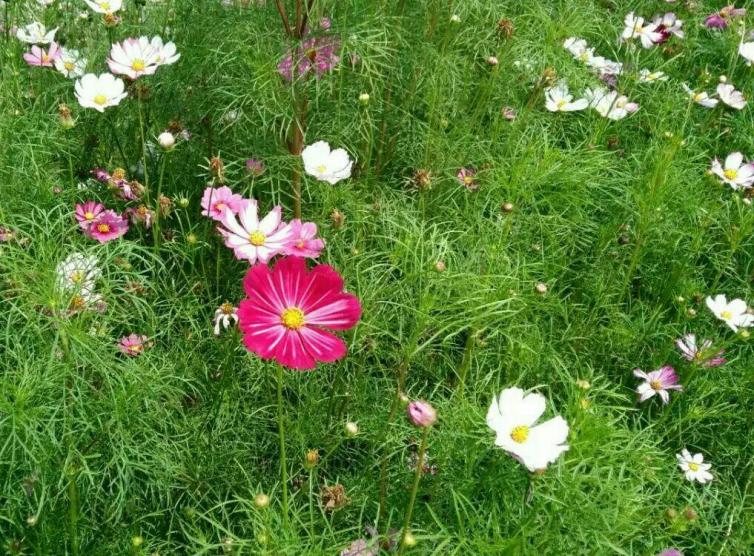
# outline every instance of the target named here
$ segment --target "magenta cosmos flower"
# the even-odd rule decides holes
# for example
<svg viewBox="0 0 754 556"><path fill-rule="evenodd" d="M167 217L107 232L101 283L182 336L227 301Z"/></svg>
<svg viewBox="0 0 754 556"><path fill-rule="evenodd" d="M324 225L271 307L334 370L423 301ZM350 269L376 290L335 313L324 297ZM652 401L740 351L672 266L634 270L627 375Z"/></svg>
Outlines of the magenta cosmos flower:
<svg viewBox="0 0 754 556"><path fill-rule="evenodd" d="M200 207L204 209L201 214L209 217L220 222L226 209L229 209L233 214L237 214L241 206L243 200L242 196L238 194L234 194L230 188L226 186L218 188L207 187L204 192Z"/></svg>
<svg viewBox="0 0 754 556"><path fill-rule="evenodd" d="M305 77L312 73L318 78L334 69L340 60L338 53L340 49L340 41L334 37L317 37L308 39L295 52L296 59L294 63L294 55L290 51L278 65L278 72L286 81L291 81L295 64L297 77Z"/></svg>
<svg viewBox="0 0 754 556"><path fill-rule="evenodd" d="M59 45L53 41L50 45L48 50L46 51L36 45L31 47L31 51L23 54L23 58L30 66L49 67L53 67L55 60L61 55L61 51Z"/></svg>
<svg viewBox="0 0 754 556"><path fill-rule="evenodd" d="M708 16L705 20L705 27L713 29L723 29L727 27L731 19L735 17L743 17L746 13L746 8L735 8L735 6L731 4Z"/></svg>
<svg viewBox="0 0 754 556"><path fill-rule="evenodd" d="M278 205L263 218L259 220L257 200L243 200L237 219L231 210L226 209L221 220L222 226L217 228L219 232L225 239L225 245L233 250L236 258L248 260L252 264L259 262L266 263L276 255L282 253L291 240L292 234L290 226L282 222L282 208Z"/></svg>
<svg viewBox="0 0 754 556"><path fill-rule="evenodd" d="M304 223L295 218L290 224L292 234L289 243L286 245L284 254L308 258L317 258L320 254L324 247L324 241L316 237L317 233L317 227L315 223L308 222Z"/></svg>
<svg viewBox="0 0 754 556"><path fill-rule="evenodd" d="M111 210L105 210L98 215L97 218L92 221L87 230L87 234L92 238L103 243L122 237L128 230L128 219Z"/></svg>
<svg viewBox="0 0 754 556"><path fill-rule="evenodd" d="M105 209L104 205L95 201L88 201L82 204L77 204L75 208L75 216L82 230L88 230L92 223Z"/></svg>
<svg viewBox="0 0 754 556"><path fill-rule="evenodd" d="M697 343L695 334L687 334L676 340L676 345L681 352L682 357L687 360L703 367L710 368L722 365L726 363L726 359L722 357L724 350L716 350L712 349L712 340L704 339L701 343Z"/></svg>
<svg viewBox="0 0 754 556"><path fill-rule="evenodd" d="M129 356L137 356L141 354L148 345L148 340L147 336L134 334L122 337L119 342L118 346L121 352Z"/></svg>
<svg viewBox="0 0 754 556"><path fill-rule="evenodd" d="M645 380L637 389L640 402L646 401L655 395L659 395L665 405L669 402L669 391L672 390L682 391L682 387L678 382L678 378L672 366L664 366L659 369L648 373L643 372L641 369L636 369L632 372L636 377Z"/></svg>
<svg viewBox="0 0 754 556"><path fill-rule="evenodd" d="M357 297L343 291L343 279L330 265L317 265L308 272L304 258L288 256L278 260L272 270L265 264L258 264L250 269L244 279L244 289L248 297L241 302L238 309L239 325L244 335L244 343L247 349L262 358L274 360L282 366L298 370L309 370L315 368L318 362L330 363L343 358L347 351L346 343L329 331L350 329L355 326L361 315L361 305Z"/></svg>

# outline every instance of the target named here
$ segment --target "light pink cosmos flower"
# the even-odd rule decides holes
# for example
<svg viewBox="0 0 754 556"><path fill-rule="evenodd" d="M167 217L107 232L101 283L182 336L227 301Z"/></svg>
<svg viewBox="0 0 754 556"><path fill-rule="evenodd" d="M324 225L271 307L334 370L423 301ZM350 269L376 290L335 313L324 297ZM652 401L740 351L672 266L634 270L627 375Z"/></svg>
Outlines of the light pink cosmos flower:
<svg viewBox="0 0 754 556"><path fill-rule="evenodd" d="M230 210L233 214L237 214L242 204L243 200L242 196L238 194L234 194L230 188L226 186L218 188L208 187L205 189L201 203L201 207L204 209L201 214L220 222L226 209Z"/></svg>
<svg viewBox="0 0 754 556"><path fill-rule="evenodd" d="M726 359L720 356L724 354L724 350L716 351L712 350L712 341L708 339L703 340L699 345L694 334L687 334L676 340L676 345L681 352L683 358L687 360L703 367L710 368L722 365L726 363Z"/></svg>
<svg viewBox="0 0 754 556"><path fill-rule="evenodd" d="M114 74L124 75L133 80L141 76L154 74L159 66L160 58L160 52L150 42L146 35L138 38L130 38L126 39L121 43L116 43L112 45L109 57L107 61L110 71Z"/></svg>
<svg viewBox="0 0 754 556"><path fill-rule="evenodd" d="M324 247L324 241L316 237L317 233L317 224L310 222L302 223L300 219L295 219L290 222L291 233L292 233L290 241L285 247L284 254L308 258L317 258L320 254Z"/></svg>
<svg viewBox="0 0 754 556"><path fill-rule="evenodd" d="M88 230L92 223L105 209L104 205L95 201L88 201L82 204L77 204L75 208L75 216L82 230Z"/></svg>
<svg viewBox="0 0 754 556"><path fill-rule="evenodd" d="M217 229L225 239L225 245L234 250L235 256L239 259L247 259L251 265L257 262L267 263L272 257L283 252L291 240L292 232L290 225L282 225L281 207L277 206L260 221L259 217L257 200L244 200L238 214L238 220L231 210L226 209L221 220L222 226Z"/></svg>
<svg viewBox="0 0 754 556"><path fill-rule="evenodd" d="M723 166L717 158L712 161L711 172L719 177L725 183L731 186L734 190L750 188L754 183L754 163L749 162L745 163L743 154L739 152L735 152L728 155Z"/></svg>
<svg viewBox="0 0 754 556"><path fill-rule="evenodd" d="M87 231L87 235L101 243L105 243L123 236L128 230L128 219L111 210L105 210L99 214L97 218L92 221Z"/></svg>
<svg viewBox="0 0 754 556"><path fill-rule="evenodd" d="M465 186L469 190L474 190L478 189L479 185L478 181L476 177L477 173L477 170L473 168L467 168L463 167L457 172L456 176L460 183Z"/></svg>
<svg viewBox="0 0 754 556"><path fill-rule="evenodd" d="M142 354L145 348L149 346L147 336L134 334L122 337L118 345L120 351L126 355L134 357Z"/></svg>
<svg viewBox="0 0 754 556"><path fill-rule="evenodd" d="M314 37L306 40L299 49L295 50L295 64L293 53L289 52L286 56L278 65L278 72L286 81L292 81L294 64L298 77L305 77L312 73L318 78L334 69L340 60L338 53L340 49L340 41L334 37Z"/></svg>
<svg viewBox="0 0 754 556"><path fill-rule="evenodd" d="M60 57L61 53L60 47L56 42L52 42L47 51L34 44L31 48L31 51L23 54L23 58L30 66L47 67L53 67L56 59Z"/></svg>
<svg viewBox="0 0 754 556"><path fill-rule="evenodd" d="M669 390L683 391L682 387L678 382L678 378L672 366L663 366L660 369L647 373L639 369L634 369L633 374L638 378L645 380L636 390L640 397L638 401L642 402L647 400L655 395L659 395L665 405L669 402Z"/></svg>

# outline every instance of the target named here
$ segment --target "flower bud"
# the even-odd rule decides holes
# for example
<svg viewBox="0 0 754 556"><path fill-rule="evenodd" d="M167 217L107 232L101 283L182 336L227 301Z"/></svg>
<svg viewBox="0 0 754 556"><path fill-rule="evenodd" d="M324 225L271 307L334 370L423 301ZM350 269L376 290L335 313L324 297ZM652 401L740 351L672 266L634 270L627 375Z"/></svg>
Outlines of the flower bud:
<svg viewBox="0 0 754 556"><path fill-rule="evenodd" d="M185 238L187 243L191 245L197 244L198 240L197 236L193 233L188 233Z"/></svg>
<svg viewBox="0 0 754 556"><path fill-rule="evenodd" d="M319 451L316 449L312 449L307 452L305 458L305 462L304 464L306 468L310 469L314 467L318 464L319 460Z"/></svg>
<svg viewBox="0 0 754 556"><path fill-rule="evenodd" d="M453 14L450 18L450 22L453 23L457 24L461 22L461 19L459 15L457 14Z"/></svg>
<svg viewBox="0 0 754 556"><path fill-rule="evenodd" d="M351 438L356 436L359 432L359 428L356 422L347 422L345 425L345 432L346 436Z"/></svg>
<svg viewBox="0 0 754 556"><path fill-rule="evenodd" d="M503 212L509 213L513 211L514 207L513 203L507 202L503 204L501 208L502 208Z"/></svg>
<svg viewBox="0 0 754 556"><path fill-rule="evenodd" d="M445 263L443 262L445 261L437 261L435 264L435 270L438 272L444 272L447 268Z"/></svg>
<svg viewBox="0 0 754 556"><path fill-rule="evenodd" d="M414 536L410 531L406 531L403 536L402 540L402 544L407 548L411 548L416 546L417 542L416 538Z"/></svg>
<svg viewBox="0 0 754 556"><path fill-rule="evenodd" d="M409 403L407 410L409 418L415 426L424 428L433 425L437 418L436 411L429 403L421 400L420 400Z"/></svg>
<svg viewBox="0 0 754 556"><path fill-rule="evenodd" d="M253 177L259 177L264 173L265 169L264 163L262 161L254 159L246 159L246 171Z"/></svg>
<svg viewBox="0 0 754 556"><path fill-rule="evenodd" d="M489 56L486 61L488 65L493 66L493 67L498 65L499 62L497 57L493 56Z"/></svg>
<svg viewBox="0 0 754 556"><path fill-rule="evenodd" d="M177 205L181 208L186 208L189 206L190 202L188 198L184 197L180 197L177 201Z"/></svg>
<svg viewBox="0 0 754 556"><path fill-rule="evenodd" d="M159 135L157 139L158 143L164 150L169 151L175 147L176 141L175 137L171 132L165 131Z"/></svg>
<svg viewBox="0 0 754 556"><path fill-rule="evenodd" d="M359 101L362 105L366 106L369 103L370 99L370 95L367 93L361 93L359 96Z"/></svg>
<svg viewBox="0 0 754 556"><path fill-rule="evenodd" d="M535 291L539 294L543 294L547 293L548 289L546 284L540 282L535 285Z"/></svg>
<svg viewBox="0 0 754 556"><path fill-rule="evenodd" d="M255 495L253 502L256 507L260 509L264 509L268 507L270 503L270 499L268 495L264 493L259 493Z"/></svg>
<svg viewBox="0 0 754 556"><path fill-rule="evenodd" d="M133 537L132 536L131 543L134 548L137 548L142 546L144 542L144 538L142 536L138 535Z"/></svg>

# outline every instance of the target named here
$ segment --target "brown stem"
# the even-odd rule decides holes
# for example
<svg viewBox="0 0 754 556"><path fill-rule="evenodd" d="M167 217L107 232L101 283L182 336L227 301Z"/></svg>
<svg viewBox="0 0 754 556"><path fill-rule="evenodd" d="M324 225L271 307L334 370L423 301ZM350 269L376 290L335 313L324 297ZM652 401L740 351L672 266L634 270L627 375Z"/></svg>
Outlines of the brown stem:
<svg viewBox="0 0 754 556"><path fill-rule="evenodd" d="M298 30L298 36L299 38L303 37L304 31L314 4L314 0L309 0L305 11L300 19Z"/></svg>
<svg viewBox="0 0 754 556"><path fill-rule="evenodd" d="M286 32L289 37L293 37L293 32L290 25L285 9L282 4L282 0L276 0L276 6L281 18L284 27Z"/></svg>
<svg viewBox="0 0 754 556"><path fill-rule="evenodd" d="M288 142L288 147L290 154L299 157L303 149L304 137L304 132L306 125L306 118L308 106L308 102L305 98L300 101L296 102L295 117L292 123L292 135ZM292 175L292 187L294 199L294 216L297 220L301 218L301 173L299 162L296 161Z"/></svg>

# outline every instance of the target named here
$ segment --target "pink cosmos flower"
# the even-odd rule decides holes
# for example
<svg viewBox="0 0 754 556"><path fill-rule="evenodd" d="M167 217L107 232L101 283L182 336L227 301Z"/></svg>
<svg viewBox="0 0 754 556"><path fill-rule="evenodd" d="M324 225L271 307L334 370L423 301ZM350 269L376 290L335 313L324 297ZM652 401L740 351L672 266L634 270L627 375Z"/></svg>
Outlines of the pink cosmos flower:
<svg viewBox="0 0 754 556"><path fill-rule="evenodd" d="M235 256L239 259L246 259L252 264L258 262L267 263L272 257L283 252L291 239L292 231L290 225L282 225L281 207L277 206L261 220L259 219L257 200L243 200L242 205L238 213L238 220L232 211L227 207L221 220L222 226L217 228L219 232L225 239L225 245L234 250Z"/></svg>
<svg viewBox="0 0 754 556"><path fill-rule="evenodd" d="M291 81L293 76L293 67L296 66L297 77L304 77L312 73L318 78L334 69L340 60L338 53L340 49L340 41L334 37L314 37L306 40L295 52L296 61L294 65L294 54L289 51L285 58L278 64L278 72L286 81Z"/></svg>
<svg viewBox="0 0 754 556"><path fill-rule="evenodd" d="M724 350L716 351L712 350L712 341L707 339L704 340L698 345L694 334L687 334L676 340L676 345L681 352L683 358L703 367L710 368L722 365L726 363L726 359L720 356L724 354Z"/></svg>
<svg viewBox="0 0 754 556"><path fill-rule="evenodd" d="M92 221L87 231L87 235L101 243L105 243L114 239L122 237L128 230L128 220L124 217L111 210L105 210L99 214L97 218Z"/></svg>
<svg viewBox="0 0 754 556"><path fill-rule="evenodd" d="M129 335L121 338L118 345L120 351L126 355L134 357L140 355L146 347L149 347L147 336L134 334L133 333Z"/></svg>
<svg viewBox="0 0 754 556"><path fill-rule="evenodd" d="M304 258L288 256L278 260L272 270L266 264L257 264L249 270L244 279L244 288L248 297L241 302L238 311L239 325L244 335L244 343L247 349L264 359L273 359L282 366L298 370L307 370L315 368L318 362L330 363L343 358L347 351L346 343L329 331L334 330L346 330L355 326L361 315L361 304L356 296L343 292L343 279L330 265L317 265L308 272Z"/></svg>
<svg viewBox="0 0 754 556"><path fill-rule="evenodd" d="M258 177L262 175L265 170L265 166L263 162L259 160L253 159L247 159L245 164L246 166L246 170L250 175L254 177Z"/></svg>
<svg viewBox="0 0 754 556"><path fill-rule="evenodd" d="M641 402L645 401L657 394L666 405L669 401L669 390L673 390L682 391L682 387L678 382L678 378L672 366L664 366L659 369L648 373L643 372L641 369L634 369L633 374L637 377L645 380L637 389Z"/></svg>
<svg viewBox="0 0 754 556"><path fill-rule="evenodd" d="M421 400L408 403L407 411L409 418L414 425L418 427L428 427L435 423L437 417L435 409L427 402Z"/></svg>
<svg viewBox="0 0 754 556"><path fill-rule="evenodd" d="M110 174L106 170L102 168L95 168L90 171L95 180L105 184L108 183L111 178Z"/></svg>
<svg viewBox="0 0 754 556"><path fill-rule="evenodd" d="M705 20L705 24L706 28L723 29L727 27L731 19L735 17L743 17L746 13L746 8L737 8L732 4L731 4L708 16Z"/></svg>
<svg viewBox="0 0 754 556"><path fill-rule="evenodd" d="M52 42L47 51L34 44L31 48L31 51L23 54L23 58L30 66L49 67L54 67L54 61L62 54L59 46L56 42Z"/></svg>
<svg viewBox="0 0 754 556"><path fill-rule="evenodd" d="M201 203L201 207L204 209L201 214L221 222L225 210L229 209L233 214L237 214L241 206L243 200L242 196L238 194L234 194L230 188L226 186L218 188L208 187L205 189Z"/></svg>
<svg viewBox="0 0 754 556"><path fill-rule="evenodd" d="M476 179L477 170L473 168L461 168L457 173L457 179L468 189L472 191L478 189L479 185L477 178Z"/></svg>
<svg viewBox="0 0 754 556"><path fill-rule="evenodd" d="M311 222L303 223L299 219L295 219L290 222L290 226L292 234L289 242L285 247L284 254L308 258L317 258L324 247L324 242L321 238L316 238L317 232L317 228L316 224Z"/></svg>
<svg viewBox="0 0 754 556"><path fill-rule="evenodd" d="M82 204L77 204L75 208L75 216L82 230L88 230L92 223L105 209L104 205L95 201L88 201Z"/></svg>

